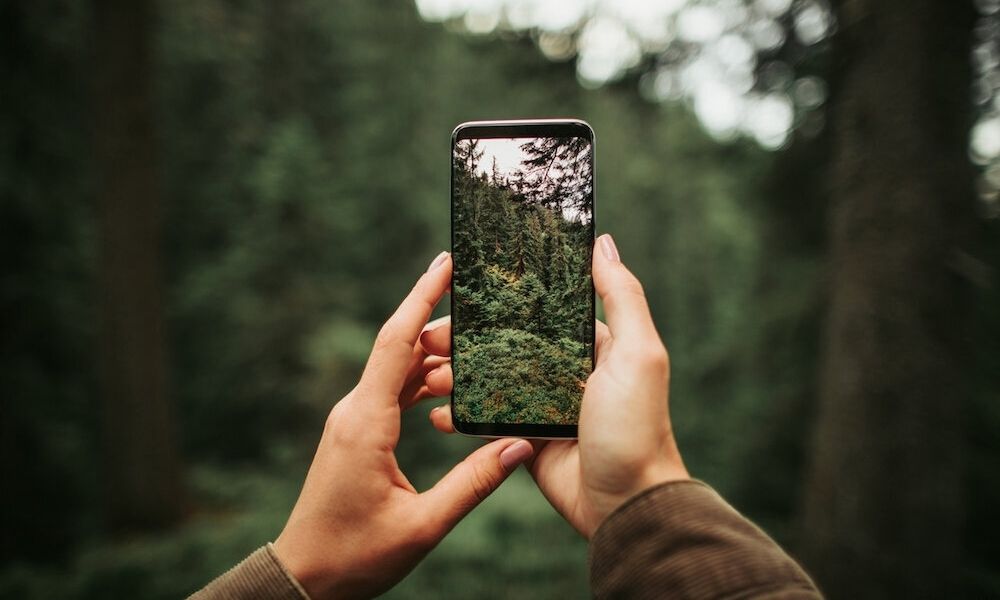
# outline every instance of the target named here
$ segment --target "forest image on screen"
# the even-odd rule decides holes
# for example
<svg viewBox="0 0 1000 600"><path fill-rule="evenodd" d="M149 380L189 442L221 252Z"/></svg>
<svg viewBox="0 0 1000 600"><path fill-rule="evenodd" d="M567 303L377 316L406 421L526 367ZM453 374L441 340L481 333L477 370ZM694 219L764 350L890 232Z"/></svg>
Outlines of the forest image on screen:
<svg viewBox="0 0 1000 600"><path fill-rule="evenodd" d="M591 140L581 137L460 139L455 143L453 159L453 250L455 270L453 285L453 327L454 413L458 422L474 423L570 425L577 423L585 382L592 369L593 321L593 290L590 272L593 237Z"/></svg>

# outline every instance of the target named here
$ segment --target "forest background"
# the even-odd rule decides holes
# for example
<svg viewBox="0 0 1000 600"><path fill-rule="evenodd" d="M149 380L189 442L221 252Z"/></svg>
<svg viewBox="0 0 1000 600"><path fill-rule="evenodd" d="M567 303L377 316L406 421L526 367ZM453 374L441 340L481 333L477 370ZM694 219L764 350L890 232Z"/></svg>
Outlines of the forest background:
<svg viewBox="0 0 1000 600"><path fill-rule="evenodd" d="M592 143L583 138L540 137L512 139L462 139L454 144L452 180L452 237L455 274L452 288L453 328L454 416L459 423L502 423L576 425L585 383L592 370L594 294L590 270L593 239Z"/></svg>
<svg viewBox="0 0 1000 600"><path fill-rule="evenodd" d="M751 0L610 4L637 9L668 5L659 43L637 42L609 14L551 12L544 26L446 3L372 2L171 1L0 2L0 305L3 313L0 421L0 597L178 597L197 588L278 533L295 499L330 405L354 384L379 324L448 239L448 135L456 123L472 119L571 116L587 119L597 132L598 230L614 233L623 258L642 281L672 361L671 406L676 433L691 474L708 482L801 558L832 598L999 596L1000 406L1000 198L998 2ZM443 542L388 598L585 596L586 544L550 508L520 471ZM433 481L477 442L437 434L426 421L429 402L404 416L400 463L419 489ZM716 41L743 65L740 93L688 94L678 68ZM608 62L621 49L627 62Z"/></svg>

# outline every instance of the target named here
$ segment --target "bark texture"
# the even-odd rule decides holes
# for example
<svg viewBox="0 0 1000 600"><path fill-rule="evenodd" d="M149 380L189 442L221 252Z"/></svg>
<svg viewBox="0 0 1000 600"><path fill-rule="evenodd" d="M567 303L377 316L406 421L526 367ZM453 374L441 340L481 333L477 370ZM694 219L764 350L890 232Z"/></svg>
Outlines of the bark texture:
<svg viewBox="0 0 1000 600"><path fill-rule="evenodd" d="M100 290L103 434L107 516L111 528L120 531L150 530L171 524L181 515L182 503L180 472L168 384L163 308L161 253L161 205L157 177L157 159L152 96L151 26L152 10L148 0L93 0L94 47L94 140L99 218L101 283Z"/></svg>
<svg viewBox="0 0 1000 600"><path fill-rule="evenodd" d="M804 497L802 556L821 586L832 598L947 597L953 594L960 562L963 373L968 367L963 334L969 286L955 268L975 221L973 177L966 150L971 115L969 59L974 10L970 3L933 0L845 0L836 5L839 27L831 115L832 137L829 298L821 373L820 409L813 458Z"/></svg>

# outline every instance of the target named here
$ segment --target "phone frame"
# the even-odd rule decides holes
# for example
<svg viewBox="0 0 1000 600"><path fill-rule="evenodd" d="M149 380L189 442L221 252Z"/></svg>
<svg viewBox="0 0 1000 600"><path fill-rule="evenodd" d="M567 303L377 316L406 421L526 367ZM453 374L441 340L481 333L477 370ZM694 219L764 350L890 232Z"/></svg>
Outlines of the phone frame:
<svg viewBox="0 0 1000 600"><path fill-rule="evenodd" d="M590 142L591 180L591 217L590 224L592 253L596 227L596 185L595 134L590 124L578 119L536 119L524 120L473 121L460 124L452 132L449 158L450 222L451 248L454 256L454 192L454 151L457 141L467 139L554 137L586 137ZM577 437L578 426L561 424L501 423L471 423L461 422L454 418L454 390L450 397L455 432L469 436L494 438L505 437L521 437L543 439L572 439ZM596 296L591 279L591 322L596 321ZM596 356L596 325L591 344L591 369L595 368ZM454 294L450 294L451 315L455 312ZM451 329L451 344L454 349L454 328Z"/></svg>

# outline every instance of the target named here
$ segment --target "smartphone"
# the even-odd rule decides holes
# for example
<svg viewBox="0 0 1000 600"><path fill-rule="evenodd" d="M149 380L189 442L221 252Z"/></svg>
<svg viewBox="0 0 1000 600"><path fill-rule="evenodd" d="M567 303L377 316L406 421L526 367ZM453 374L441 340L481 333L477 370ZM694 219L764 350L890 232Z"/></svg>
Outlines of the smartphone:
<svg viewBox="0 0 1000 600"><path fill-rule="evenodd" d="M461 123L452 134L451 203L451 235L453 271L451 291L453 392L451 398L454 428L462 434L490 437L575 438L585 385L594 365L595 298L590 266L594 242L594 132L583 120L561 120L490 121Z"/></svg>

